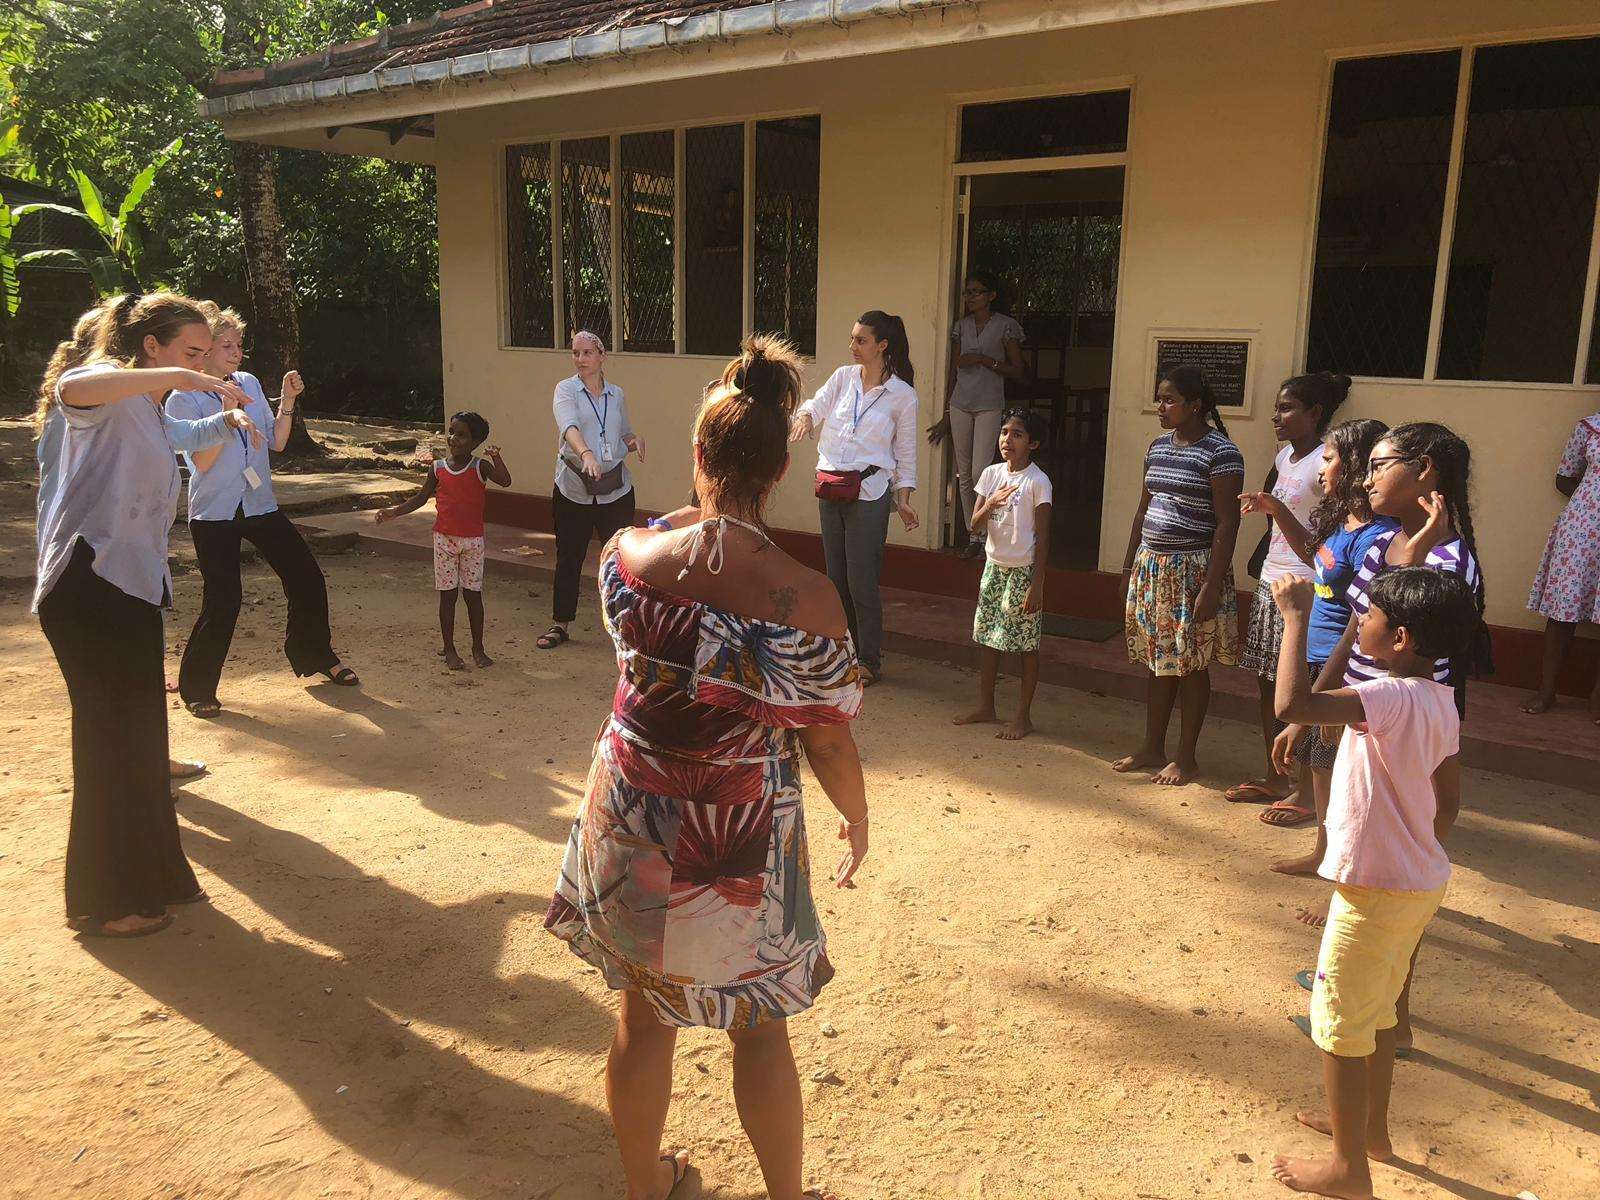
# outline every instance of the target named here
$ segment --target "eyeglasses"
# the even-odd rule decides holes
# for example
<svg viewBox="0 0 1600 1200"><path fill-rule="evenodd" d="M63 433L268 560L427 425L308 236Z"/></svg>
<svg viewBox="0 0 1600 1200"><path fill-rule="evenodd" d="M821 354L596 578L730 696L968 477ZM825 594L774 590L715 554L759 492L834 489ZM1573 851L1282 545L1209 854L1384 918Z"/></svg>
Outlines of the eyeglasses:
<svg viewBox="0 0 1600 1200"><path fill-rule="evenodd" d="M1368 465L1367 476L1371 478L1376 476L1394 464L1418 461L1416 456L1387 456L1369 459Z"/></svg>

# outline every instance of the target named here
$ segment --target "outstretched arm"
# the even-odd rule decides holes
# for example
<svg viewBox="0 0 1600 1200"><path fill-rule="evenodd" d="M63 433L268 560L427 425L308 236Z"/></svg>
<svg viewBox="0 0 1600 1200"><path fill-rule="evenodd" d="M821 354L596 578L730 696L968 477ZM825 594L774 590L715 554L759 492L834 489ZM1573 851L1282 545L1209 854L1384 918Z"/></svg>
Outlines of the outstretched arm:
<svg viewBox="0 0 1600 1200"><path fill-rule="evenodd" d="M379 523L399 517L415 511L424 505L436 492L437 482L434 470L430 467L426 479L416 494L401 504L378 510L374 515L375 522Z"/></svg>

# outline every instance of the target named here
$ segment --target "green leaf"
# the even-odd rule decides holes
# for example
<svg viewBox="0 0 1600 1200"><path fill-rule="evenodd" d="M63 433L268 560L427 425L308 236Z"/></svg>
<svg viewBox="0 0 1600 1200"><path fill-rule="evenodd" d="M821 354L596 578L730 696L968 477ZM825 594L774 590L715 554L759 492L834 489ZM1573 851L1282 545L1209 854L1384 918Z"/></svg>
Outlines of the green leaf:
<svg viewBox="0 0 1600 1200"><path fill-rule="evenodd" d="M93 220L84 211L63 205L47 202L38 202L21 205L11 211L14 217L19 218L37 212L53 212L85 221L94 226Z"/></svg>
<svg viewBox="0 0 1600 1200"><path fill-rule="evenodd" d="M90 265L78 251L66 249L47 249L28 253L16 260L19 266L42 264L86 268Z"/></svg>
<svg viewBox="0 0 1600 1200"><path fill-rule="evenodd" d="M17 274L17 263L15 254L11 247L11 237L16 224L15 216L0 195L0 296L3 300L6 317L14 317L20 305L20 281Z"/></svg>
<svg viewBox="0 0 1600 1200"><path fill-rule="evenodd" d="M124 282L122 266L116 257L108 255L93 259L88 264L89 270L97 291L101 297L109 297L127 291Z"/></svg>
<svg viewBox="0 0 1600 1200"><path fill-rule="evenodd" d="M152 185L158 171L183 145L182 136L174 139L136 176L122 202L116 219L114 236L120 239L124 236L129 218L136 210Z"/></svg>
<svg viewBox="0 0 1600 1200"><path fill-rule="evenodd" d="M78 187L83 206L83 211L109 242L114 240L116 232L99 190L87 174L80 170L74 169L68 173Z"/></svg>

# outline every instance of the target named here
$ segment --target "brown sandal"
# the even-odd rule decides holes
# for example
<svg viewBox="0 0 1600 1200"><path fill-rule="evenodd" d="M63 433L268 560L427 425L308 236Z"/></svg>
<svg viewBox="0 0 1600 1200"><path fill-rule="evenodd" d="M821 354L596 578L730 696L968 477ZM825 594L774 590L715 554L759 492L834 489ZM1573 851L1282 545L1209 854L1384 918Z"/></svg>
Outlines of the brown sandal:
<svg viewBox="0 0 1600 1200"><path fill-rule="evenodd" d="M1281 801L1265 808L1258 815L1262 822L1275 827L1286 828L1296 827L1316 820L1316 810L1296 804Z"/></svg>

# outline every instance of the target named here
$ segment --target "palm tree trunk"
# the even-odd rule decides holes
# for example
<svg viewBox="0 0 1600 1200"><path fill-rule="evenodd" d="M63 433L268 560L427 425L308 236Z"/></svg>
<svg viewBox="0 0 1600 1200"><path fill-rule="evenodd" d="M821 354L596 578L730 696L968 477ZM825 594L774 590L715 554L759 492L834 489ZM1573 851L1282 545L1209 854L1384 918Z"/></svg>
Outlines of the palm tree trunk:
<svg viewBox="0 0 1600 1200"><path fill-rule="evenodd" d="M276 193L276 148L248 142L231 142L230 147L245 248L248 287L253 311L252 334L252 360L265 389L273 390L286 371L299 367L299 332L293 272L290 265ZM300 405L296 406L291 436L283 454L294 458L325 454L325 450L309 435Z"/></svg>

